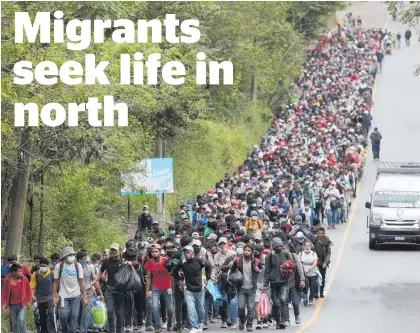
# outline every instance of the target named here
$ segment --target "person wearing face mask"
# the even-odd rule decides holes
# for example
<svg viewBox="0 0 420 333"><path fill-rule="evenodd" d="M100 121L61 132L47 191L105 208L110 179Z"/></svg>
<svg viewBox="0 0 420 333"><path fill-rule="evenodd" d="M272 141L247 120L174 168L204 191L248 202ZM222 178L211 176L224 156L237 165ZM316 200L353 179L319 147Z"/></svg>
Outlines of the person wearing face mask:
<svg viewBox="0 0 420 333"><path fill-rule="evenodd" d="M155 220L154 219L152 226L152 233L153 233L159 237L166 236L167 236L167 232L160 227L159 221Z"/></svg>
<svg viewBox="0 0 420 333"><path fill-rule="evenodd" d="M95 269L94 266L88 264L87 253L83 251L79 251L76 257L78 262L81 266L83 271L84 281L86 288L86 293L88 300L88 304L82 304L79 317L79 333L85 333L87 332L89 316L91 312L93 304L93 300L94 290L92 286L92 281L94 281L96 277ZM104 300L104 296L103 296L98 280L94 285L96 291L102 301Z"/></svg>
<svg viewBox="0 0 420 333"><path fill-rule="evenodd" d="M151 232L152 228L153 221L153 217L149 212L149 208L146 204L145 206L144 204L142 214L141 213L138 217L138 228L136 233L136 237L140 240L144 239L143 238L143 232L147 230L147 231Z"/></svg>
<svg viewBox="0 0 420 333"><path fill-rule="evenodd" d="M182 270L183 272L185 287L184 295L188 310L188 317L191 328L190 333L198 333L202 331L205 313L204 301L205 302L204 286L202 274L202 271L204 267L207 282L211 279L211 267L209 262L207 262L195 255L195 252L192 246L187 246L183 248L184 258L180 264L173 270L173 275L179 275L179 271Z"/></svg>
<svg viewBox="0 0 420 333"><path fill-rule="evenodd" d="M40 333L55 333L54 318L53 289L53 272L49 268L49 261L45 258L40 258L39 263L38 270L32 274L30 285L34 295L34 299L37 303L40 317Z"/></svg>
<svg viewBox="0 0 420 333"><path fill-rule="evenodd" d="M146 315L146 332L148 327L153 331L152 321L153 322L151 307L151 302L146 301L146 283L147 273L144 266L148 260L146 247L147 249L148 243L146 242L139 242L137 250L137 259L136 264L138 265L133 265L137 271L142 281L142 288L134 293L134 301L136 310L137 320L137 330L141 330L143 324L143 320ZM134 331L136 328L134 326Z"/></svg>
<svg viewBox="0 0 420 333"><path fill-rule="evenodd" d="M258 274L263 268L262 264L259 260L253 256L253 248L249 245L245 245L238 254L237 258L231 263L230 272L234 272L238 270L242 273L244 280L243 284L237 287L239 317L240 319L239 330L244 330L245 324L246 322L247 331L252 331L254 317L255 295L257 288L255 281L257 280ZM245 316L245 310L246 306L248 310L247 316Z"/></svg>
<svg viewBox="0 0 420 333"><path fill-rule="evenodd" d="M102 280L105 271L107 273L107 277L105 295L105 302L107 306L109 329L110 333L121 333L123 329L124 313L124 293L115 289L115 275L122 263L120 252L120 247L118 243L112 243L110 249L109 254L109 258L105 259L102 263L100 270L93 283L95 284L98 280Z"/></svg>
<svg viewBox="0 0 420 333"><path fill-rule="evenodd" d="M287 260L293 261L291 253L283 249L283 243L280 238L274 237L272 243L273 251L266 257L265 262L264 289L270 286L271 290L273 305L272 314L275 319L277 324L276 329L283 329L287 327L288 315L288 294L289 290L288 285L288 281L283 280L280 270L280 266Z"/></svg>
<svg viewBox="0 0 420 333"><path fill-rule="evenodd" d="M262 229L263 225L262 221L258 219L258 214L256 211L252 211L250 215L251 215L251 219L250 219L245 223L245 227L246 231L247 231L252 228L254 234L258 232L258 231Z"/></svg>
<svg viewBox="0 0 420 333"><path fill-rule="evenodd" d="M312 244L310 241L306 241L304 245L304 250L298 254L299 261L300 261L303 267L305 274L309 281L309 286L306 286L306 290L305 292L307 296L304 299L304 303L305 307L308 304L312 305L314 300L315 295L317 291L317 285L316 287L318 275L317 270L318 257L316 253L312 249ZM309 294L309 304L308 301L308 292Z"/></svg>
<svg viewBox="0 0 420 333"><path fill-rule="evenodd" d="M234 258L236 254L233 250L228 247L228 241L225 237L221 237L218 242L220 250L219 252L215 254L214 258L215 270L214 275L216 278L213 282L217 283L220 275L222 272L222 267L225 263L228 258ZM223 305L221 311L222 323L221 328L228 328L227 321L228 317L227 313L228 307L228 302L224 300ZM232 299L230 304L234 310L236 309L235 300L236 299ZM237 319L235 315L232 315L232 311L231 310L232 320L232 324L235 323ZM233 314L237 311L235 310Z"/></svg>
<svg viewBox="0 0 420 333"><path fill-rule="evenodd" d="M15 263L10 266L10 271L6 276L4 280L1 292L2 296L2 308L4 312L10 309L12 324L12 329L13 333L26 333L26 312L27 306L31 304L33 296L29 281L25 275L22 265Z"/></svg>
<svg viewBox="0 0 420 333"><path fill-rule="evenodd" d="M83 271L81 264L75 261L75 257L76 253L72 247L65 247L64 249L63 260L55 267L54 274L53 290L54 296L54 304L59 307L59 314L62 333L75 333L77 324L80 307L81 303L88 305L88 299L86 293Z"/></svg>
<svg viewBox="0 0 420 333"><path fill-rule="evenodd" d="M18 263L17 257L16 255L12 255L7 258L7 264L2 267L1 270L1 276L2 282L7 275L10 271L11 266ZM26 265L22 264L21 264L24 274L28 279L29 281L31 278L31 273L29 269Z"/></svg>
<svg viewBox="0 0 420 333"><path fill-rule="evenodd" d="M52 253L50 257L51 261L50 268L53 272L58 262L60 261L61 257L59 253Z"/></svg>

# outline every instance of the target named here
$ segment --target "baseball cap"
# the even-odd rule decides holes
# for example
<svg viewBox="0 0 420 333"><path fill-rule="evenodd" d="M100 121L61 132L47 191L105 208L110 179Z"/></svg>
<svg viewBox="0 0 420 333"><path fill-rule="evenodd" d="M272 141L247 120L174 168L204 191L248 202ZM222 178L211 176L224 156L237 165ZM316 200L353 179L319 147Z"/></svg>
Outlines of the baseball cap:
<svg viewBox="0 0 420 333"><path fill-rule="evenodd" d="M211 239L216 240L217 239L217 235L213 233L214 234L211 234L206 238L210 240Z"/></svg>
<svg viewBox="0 0 420 333"><path fill-rule="evenodd" d="M222 237L220 238L218 243L221 244L219 243L223 243L227 244L228 242L227 238L226 237Z"/></svg>
<svg viewBox="0 0 420 333"><path fill-rule="evenodd" d="M110 249L120 250L119 249L120 247L118 243L112 243L110 247Z"/></svg>
<svg viewBox="0 0 420 333"><path fill-rule="evenodd" d="M193 251L195 250L191 247L193 246L187 246L185 247L184 247L183 251Z"/></svg>
<svg viewBox="0 0 420 333"><path fill-rule="evenodd" d="M191 244L191 246L195 246L194 245L202 247L200 246L202 245L200 240L196 239L194 239Z"/></svg>
<svg viewBox="0 0 420 333"><path fill-rule="evenodd" d="M191 237L195 239L198 239L199 237L199 233L197 232L193 232Z"/></svg>
<svg viewBox="0 0 420 333"><path fill-rule="evenodd" d="M303 238L304 236L303 232L297 232L296 237L299 238Z"/></svg>

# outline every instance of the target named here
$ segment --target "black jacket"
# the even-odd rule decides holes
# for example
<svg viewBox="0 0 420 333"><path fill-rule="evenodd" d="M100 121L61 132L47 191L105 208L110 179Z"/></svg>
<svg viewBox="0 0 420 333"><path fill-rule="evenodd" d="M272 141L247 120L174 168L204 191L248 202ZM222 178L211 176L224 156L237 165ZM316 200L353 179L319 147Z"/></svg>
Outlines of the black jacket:
<svg viewBox="0 0 420 333"><path fill-rule="evenodd" d="M322 240L317 238L315 239L314 244L314 250L317 254L318 258L318 264L319 266L325 263L328 265L330 264L331 252L331 246L332 242L330 240L326 235Z"/></svg>
<svg viewBox="0 0 420 333"><path fill-rule="evenodd" d="M269 284L278 284L288 282L283 280L282 280L280 272L280 267L284 261L289 260L294 260L290 252L285 250L281 250L283 251L278 254L274 251L267 255L265 259L265 272L264 276L265 280L264 285L268 287Z"/></svg>
<svg viewBox="0 0 420 333"><path fill-rule="evenodd" d="M153 217L151 214L144 215L146 214L140 214L138 217L138 231L141 232L142 232L147 229L148 231L152 231Z"/></svg>
<svg viewBox="0 0 420 333"><path fill-rule="evenodd" d="M373 131L370 136L370 138L372 142L372 144L379 144L381 139L382 139L382 137L379 131Z"/></svg>
<svg viewBox="0 0 420 333"><path fill-rule="evenodd" d="M184 259L173 271L174 276L179 276L179 271L182 270L185 280L186 290L193 292L198 292L203 289L202 268L205 268L206 279L209 280L211 279L211 267L210 263L199 258L195 257L189 260Z"/></svg>

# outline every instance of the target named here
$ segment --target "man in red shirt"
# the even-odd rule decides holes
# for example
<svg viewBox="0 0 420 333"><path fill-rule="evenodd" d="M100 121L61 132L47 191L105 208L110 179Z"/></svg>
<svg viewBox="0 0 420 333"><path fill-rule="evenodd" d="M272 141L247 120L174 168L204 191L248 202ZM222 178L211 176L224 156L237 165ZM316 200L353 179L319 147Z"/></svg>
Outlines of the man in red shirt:
<svg viewBox="0 0 420 333"><path fill-rule="evenodd" d="M162 332L160 306L160 298L162 294L166 299L168 323L168 331L172 330L173 307L172 292L172 281L169 273L165 266L167 259L166 257L161 257L161 246L158 244L152 244L151 249L152 259L147 262L144 269L147 271L146 292L146 296L148 299L152 299L152 311L156 332Z"/></svg>
<svg viewBox="0 0 420 333"><path fill-rule="evenodd" d="M359 154L356 152L354 147L351 147L348 154L346 155L345 160L345 166L350 165L354 163L359 164L360 159L359 158Z"/></svg>

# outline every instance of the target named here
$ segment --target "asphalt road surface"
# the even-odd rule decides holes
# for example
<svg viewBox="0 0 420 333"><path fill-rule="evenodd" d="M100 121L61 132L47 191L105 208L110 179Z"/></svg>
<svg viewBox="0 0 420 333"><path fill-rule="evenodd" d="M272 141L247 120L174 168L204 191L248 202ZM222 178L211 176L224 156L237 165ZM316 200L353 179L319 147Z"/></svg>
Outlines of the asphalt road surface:
<svg viewBox="0 0 420 333"><path fill-rule="evenodd" d="M291 332L326 333L373 333L420 332L420 251L419 247L387 246L373 251L368 249L368 237L366 226L366 218L368 211L363 205L369 198L374 185L376 173L376 165L370 151L363 178L360 185L358 197L354 203L349 222L327 232L334 244L332 248L332 263L327 273L326 298L309 307L301 306L302 325L294 324L293 310L290 310L291 318L291 326L285 330ZM410 47L406 47L403 42L401 48L385 58L383 74L378 75L374 96L373 125L378 127L383 137L381 144L381 160L402 162L411 161L420 161L420 108L418 100L420 96L420 77L415 77L413 73L416 65L420 65L420 43L413 33ZM345 17L345 13L351 11L354 16L360 15L363 21L363 26L387 29L393 33L407 30L398 22L394 22L387 12L384 4L379 2L354 2L346 11L337 13L338 20ZM221 329L219 324L209 324L209 330L219 332L228 330Z"/></svg>

